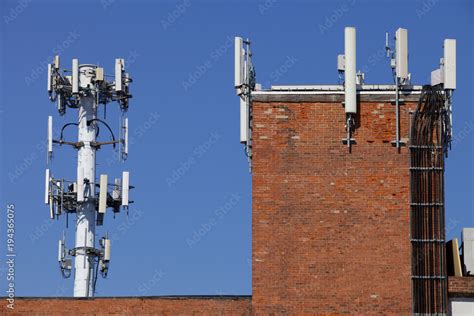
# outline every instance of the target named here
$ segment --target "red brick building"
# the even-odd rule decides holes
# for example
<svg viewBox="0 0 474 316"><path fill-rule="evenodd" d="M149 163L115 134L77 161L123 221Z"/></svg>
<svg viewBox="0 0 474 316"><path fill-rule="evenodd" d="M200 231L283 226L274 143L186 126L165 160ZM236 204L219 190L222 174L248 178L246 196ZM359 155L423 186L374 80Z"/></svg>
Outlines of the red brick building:
<svg viewBox="0 0 474 316"><path fill-rule="evenodd" d="M253 145L253 306L257 311L291 313L387 313L408 314L411 310L411 275L409 184L409 151L405 147L398 153L391 143L395 137L395 112L391 93L380 94L380 89L360 91L357 127L353 136L356 141L350 153L341 140L345 135L345 112L342 105L344 91L327 93L329 87L316 87L321 90L303 94L297 91L265 92L255 93L253 106L254 124ZM404 106L401 115L401 137L408 139L409 110L416 107L416 90L404 98L412 101Z"/></svg>

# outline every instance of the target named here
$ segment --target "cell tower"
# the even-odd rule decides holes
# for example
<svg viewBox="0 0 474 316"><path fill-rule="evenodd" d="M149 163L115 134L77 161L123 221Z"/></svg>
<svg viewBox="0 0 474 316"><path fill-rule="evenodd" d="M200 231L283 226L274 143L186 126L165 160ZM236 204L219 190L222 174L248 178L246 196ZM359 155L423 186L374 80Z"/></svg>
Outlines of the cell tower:
<svg viewBox="0 0 474 316"><path fill-rule="evenodd" d="M59 243L58 258L62 275L66 278L71 277L72 265L72 257L75 257L74 290L74 297L93 297L99 270L103 277L107 276L110 260L110 252L111 242L107 235L101 238L97 249L95 231L97 226L102 226L107 208L112 208L114 214L120 212L121 206L128 212L129 198L129 171L124 171L121 179L115 179L114 183L108 183L108 175L101 174L98 182L96 176L96 151L107 144L119 149L120 160L126 160L128 153L128 120L125 116L130 98L129 85L132 81L128 74L124 72L124 59L115 59L115 76L110 76L115 80L107 82L103 68L96 65L86 64L79 65L78 59L72 59L72 70L61 70L59 56L55 56L53 63L48 65L48 92L50 100L56 103L59 114L64 115L67 107L78 110L78 119L61 127L59 139L53 139L53 121L50 115L48 119L48 163L52 160L53 144L73 146L78 151L77 166L77 179L69 181L62 178L54 177L50 169L46 170L45 203L49 205L51 220L65 214L67 218L70 213L76 213L75 248L66 249L64 233ZM106 122L98 117L98 108L102 103L105 120L107 102L118 101L122 113L119 139L116 139L112 130ZM64 140L63 131L69 126L78 126L78 141ZM105 126L112 138L108 141L98 141L100 125Z"/></svg>

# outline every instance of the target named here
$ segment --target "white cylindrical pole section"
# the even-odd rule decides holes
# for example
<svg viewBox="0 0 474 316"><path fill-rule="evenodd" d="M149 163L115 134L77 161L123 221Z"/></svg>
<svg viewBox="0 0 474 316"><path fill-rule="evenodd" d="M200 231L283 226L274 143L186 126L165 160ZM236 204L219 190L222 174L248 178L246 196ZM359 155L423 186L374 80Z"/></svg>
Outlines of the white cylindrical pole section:
<svg viewBox="0 0 474 316"><path fill-rule="evenodd" d="M96 96L91 94L81 97L80 101L78 135L78 141L84 144L78 151L78 180L82 171L85 180L86 178L91 184L84 186L84 201L78 205L77 211L76 234L76 244L74 297L90 297L94 295L92 278L93 276L94 256L86 254L86 247L95 247L95 236L96 214L94 196L95 198L95 159L96 149L91 146L91 142L95 142L96 138L96 131L93 123L88 126L87 121L94 119L96 116ZM89 84L91 80L89 72L90 66L81 66L80 83L80 87L85 87Z"/></svg>
<svg viewBox="0 0 474 316"><path fill-rule="evenodd" d="M357 104L356 81L356 29L353 27L346 27L345 30L345 113L357 113Z"/></svg>

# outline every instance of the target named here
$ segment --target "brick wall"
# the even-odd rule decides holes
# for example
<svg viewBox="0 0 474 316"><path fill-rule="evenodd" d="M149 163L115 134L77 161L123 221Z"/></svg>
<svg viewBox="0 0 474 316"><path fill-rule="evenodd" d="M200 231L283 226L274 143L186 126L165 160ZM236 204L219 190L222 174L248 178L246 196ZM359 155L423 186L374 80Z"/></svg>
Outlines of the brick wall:
<svg viewBox="0 0 474 316"><path fill-rule="evenodd" d="M448 289L449 295L451 298L456 297L474 297L474 277L449 277L448 280Z"/></svg>
<svg viewBox="0 0 474 316"><path fill-rule="evenodd" d="M64 315L131 315L135 316L142 315L251 315L251 297L246 296L238 297L168 297L104 298L84 299L62 298L17 298L15 302L15 307L14 312L6 311L5 304L2 304L2 315L47 315L49 316Z"/></svg>
<svg viewBox="0 0 474 316"><path fill-rule="evenodd" d="M407 314L411 313L411 259L409 214L409 151L405 147L398 153L390 143L395 137L395 106L387 102L371 102L369 96L359 106L358 128L354 136L357 142L350 153L340 140L345 137L345 114L340 102L300 102L292 96L291 101L270 102L262 97L254 101L253 168L253 300L253 311L259 313L337 313L382 314L386 313ZM401 108L401 137L408 138L409 109L416 109L416 103L408 103ZM387 101L394 96L386 96Z"/></svg>

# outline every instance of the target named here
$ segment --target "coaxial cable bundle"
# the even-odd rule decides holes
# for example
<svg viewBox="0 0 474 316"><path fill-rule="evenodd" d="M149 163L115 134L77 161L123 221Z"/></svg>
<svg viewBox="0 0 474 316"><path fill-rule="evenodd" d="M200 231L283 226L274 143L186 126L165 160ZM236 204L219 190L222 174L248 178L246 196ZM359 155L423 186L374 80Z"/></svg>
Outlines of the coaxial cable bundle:
<svg viewBox="0 0 474 316"><path fill-rule="evenodd" d="M445 243L444 171L444 159L448 149L450 140L449 134L450 118L445 107L445 91L439 86L431 86L427 85L423 88L416 112L413 117L411 129L411 180L411 226L412 262L413 314L447 315L447 281Z"/></svg>

